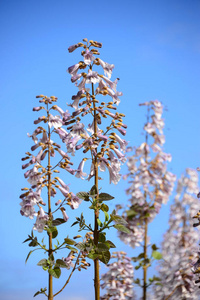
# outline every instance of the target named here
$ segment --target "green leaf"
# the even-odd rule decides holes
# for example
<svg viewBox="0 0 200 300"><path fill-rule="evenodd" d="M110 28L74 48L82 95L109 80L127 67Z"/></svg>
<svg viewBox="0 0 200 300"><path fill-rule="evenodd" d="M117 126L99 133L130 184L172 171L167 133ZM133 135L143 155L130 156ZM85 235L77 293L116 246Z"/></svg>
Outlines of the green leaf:
<svg viewBox="0 0 200 300"><path fill-rule="evenodd" d="M59 267L53 267L55 268L51 269L48 270L49 274L56 278L59 278L61 274L61 271Z"/></svg>
<svg viewBox="0 0 200 300"><path fill-rule="evenodd" d="M152 257L157 260L163 259L162 258L162 254L160 252L156 251L152 251Z"/></svg>
<svg viewBox="0 0 200 300"><path fill-rule="evenodd" d="M144 258L144 253L142 253L138 255L138 259L140 259Z"/></svg>
<svg viewBox="0 0 200 300"><path fill-rule="evenodd" d="M101 261L105 264L108 264L109 260L110 260L111 256L109 251L105 251L107 252L102 252L102 254L100 260Z"/></svg>
<svg viewBox="0 0 200 300"><path fill-rule="evenodd" d="M29 241L33 239L29 236L29 238L28 238L24 241L22 242L24 243Z"/></svg>
<svg viewBox="0 0 200 300"><path fill-rule="evenodd" d="M30 251L27 256L25 262L26 264L28 260L33 251Z"/></svg>
<svg viewBox="0 0 200 300"><path fill-rule="evenodd" d="M138 257L132 257L131 260L132 258L133 262L137 262L139 260Z"/></svg>
<svg viewBox="0 0 200 300"><path fill-rule="evenodd" d="M80 222L76 221L70 226L72 227Z"/></svg>
<svg viewBox="0 0 200 300"><path fill-rule="evenodd" d="M54 226L50 226L47 228L47 232L50 233L52 233L52 239L56 238L58 234L58 231L56 227Z"/></svg>
<svg viewBox="0 0 200 300"><path fill-rule="evenodd" d="M68 245L64 248L66 248L72 251L77 253L79 251L77 249Z"/></svg>
<svg viewBox="0 0 200 300"><path fill-rule="evenodd" d="M61 259L57 259L56 262L56 267L67 268L66 263Z"/></svg>
<svg viewBox="0 0 200 300"><path fill-rule="evenodd" d="M105 217L105 221L106 223L109 219L109 214L105 211L104 210Z"/></svg>
<svg viewBox="0 0 200 300"><path fill-rule="evenodd" d="M142 266L140 265L136 266L135 265L135 270L137 270Z"/></svg>
<svg viewBox="0 0 200 300"><path fill-rule="evenodd" d="M78 192L76 195L77 197L84 200L85 201L89 201L89 194L86 192Z"/></svg>
<svg viewBox="0 0 200 300"><path fill-rule="evenodd" d="M103 233L99 233L99 242L100 242L104 243L106 240L105 234Z"/></svg>
<svg viewBox="0 0 200 300"><path fill-rule="evenodd" d="M100 193L98 199L98 200L103 201L108 201L113 199L115 198L107 193Z"/></svg>
<svg viewBox="0 0 200 300"><path fill-rule="evenodd" d="M140 285L140 279L138 277L135 281L134 279L134 283Z"/></svg>
<svg viewBox="0 0 200 300"><path fill-rule="evenodd" d="M119 224L117 224L113 226L115 228L120 231L127 233L130 233L130 230L123 225Z"/></svg>
<svg viewBox="0 0 200 300"><path fill-rule="evenodd" d="M89 193L92 197L93 196L97 195L97 191L98 193L96 185L93 185Z"/></svg>
<svg viewBox="0 0 200 300"><path fill-rule="evenodd" d="M108 212L109 210L109 209L108 205L107 205L103 203L100 208L103 212Z"/></svg>
<svg viewBox="0 0 200 300"><path fill-rule="evenodd" d="M47 288L43 288L45 289L41 288L39 292L38 290L34 295L33 297L35 297L40 294L45 294L45 293L47 290Z"/></svg>
<svg viewBox="0 0 200 300"><path fill-rule="evenodd" d="M118 215L111 215L112 220L116 222L118 224L126 225L127 223L127 221L125 219Z"/></svg>
<svg viewBox="0 0 200 300"><path fill-rule="evenodd" d="M29 244L30 248L31 246L34 247L38 246L37 237L33 238L31 242Z"/></svg>
<svg viewBox="0 0 200 300"><path fill-rule="evenodd" d="M128 218L131 219L137 215L139 213L131 209L129 210L127 210L126 213Z"/></svg>
<svg viewBox="0 0 200 300"><path fill-rule="evenodd" d="M99 252L104 252L109 250L109 247L104 243L98 243L97 250Z"/></svg>
<svg viewBox="0 0 200 300"><path fill-rule="evenodd" d="M79 250L85 250L86 246L85 243L80 242L75 245Z"/></svg>
<svg viewBox="0 0 200 300"><path fill-rule="evenodd" d="M153 251L154 250L155 251L159 249L156 245L157 244L153 244L151 247Z"/></svg>
<svg viewBox="0 0 200 300"><path fill-rule="evenodd" d="M47 259L43 259L41 260L36 264L39 266L48 266L48 264Z"/></svg>
<svg viewBox="0 0 200 300"><path fill-rule="evenodd" d="M99 257L99 255L95 253L90 253L86 256L89 258L93 260L94 260Z"/></svg>
<svg viewBox="0 0 200 300"><path fill-rule="evenodd" d="M102 223L99 218L97 218L97 222L100 227L102 226Z"/></svg>
<svg viewBox="0 0 200 300"><path fill-rule="evenodd" d="M66 222L65 220L61 218L58 218L54 220L53 219L52 224L53 226L57 226L62 224Z"/></svg>
<svg viewBox="0 0 200 300"><path fill-rule="evenodd" d="M74 240L67 238L64 239L64 240L66 244L70 245L74 245L76 242Z"/></svg>
<svg viewBox="0 0 200 300"><path fill-rule="evenodd" d="M113 243L109 240L108 241L107 239L106 244L108 243L111 249L112 248L116 248L115 244Z"/></svg>

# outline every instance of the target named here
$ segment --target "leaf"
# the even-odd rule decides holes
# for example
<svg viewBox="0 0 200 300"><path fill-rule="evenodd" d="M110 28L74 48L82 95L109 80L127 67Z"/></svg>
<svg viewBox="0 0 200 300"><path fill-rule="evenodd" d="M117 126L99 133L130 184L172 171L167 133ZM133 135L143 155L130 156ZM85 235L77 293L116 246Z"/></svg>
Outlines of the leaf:
<svg viewBox="0 0 200 300"><path fill-rule="evenodd" d="M153 251L152 253L152 257L157 260L163 259L162 258L162 254L161 253L157 251Z"/></svg>
<svg viewBox="0 0 200 300"><path fill-rule="evenodd" d="M57 259L56 262L56 267L67 268L67 266L65 262L61 259Z"/></svg>
<svg viewBox="0 0 200 300"><path fill-rule="evenodd" d="M33 250L29 252L26 258L25 262L26 264L28 260L33 251Z"/></svg>
<svg viewBox="0 0 200 300"><path fill-rule="evenodd" d="M105 234L103 233L99 233L99 242L103 242L102 243L106 241Z"/></svg>
<svg viewBox="0 0 200 300"><path fill-rule="evenodd" d="M36 264L39 266L48 266L48 264L47 259L43 259L41 260Z"/></svg>
<svg viewBox="0 0 200 300"><path fill-rule="evenodd" d="M86 256L89 258L93 260L94 260L99 257L99 255L95 253L90 253Z"/></svg>
<svg viewBox="0 0 200 300"><path fill-rule="evenodd" d="M127 223L127 221L122 217L118 215L111 215L112 220L116 222L118 224L126 225Z"/></svg>
<svg viewBox="0 0 200 300"><path fill-rule="evenodd" d="M85 243L80 242L75 245L79 250L85 250L86 246Z"/></svg>
<svg viewBox="0 0 200 300"><path fill-rule="evenodd" d="M135 211L131 209L129 210L127 210L126 213L128 218L131 219L137 215L138 213Z"/></svg>
<svg viewBox="0 0 200 300"><path fill-rule="evenodd" d="M101 255L100 262L101 260L104 264L108 264L109 261L111 256L109 251L105 251L107 252L102 252L102 257Z"/></svg>
<svg viewBox="0 0 200 300"><path fill-rule="evenodd" d="M78 192L76 195L77 197L84 200L85 201L89 201L89 194L86 192Z"/></svg>
<svg viewBox="0 0 200 300"><path fill-rule="evenodd" d="M119 224L117 224L113 226L115 228L120 231L127 233L130 233L130 230L123 225Z"/></svg>
<svg viewBox="0 0 200 300"><path fill-rule="evenodd" d="M159 249L154 243L151 247L153 251L154 249L154 251Z"/></svg>
<svg viewBox="0 0 200 300"><path fill-rule="evenodd" d="M106 223L109 219L109 214L105 211L104 210L105 217L105 221Z"/></svg>
<svg viewBox="0 0 200 300"><path fill-rule="evenodd" d="M57 226L62 224L66 222L65 220L61 218L58 218L54 220L53 219L52 224L53 226Z"/></svg>
<svg viewBox="0 0 200 300"><path fill-rule="evenodd" d="M99 218L97 218L97 222L100 227L102 226L102 223Z"/></svg>
<svg viewBox="0 0 200 300"><path fill-rule="evenodd" d="M29 244L30 248L31 246L34 247L38 246L37 237L33 238L31 242Z"/></svg>
<svg viewBox="0 0 200 300"><path fill-rule="evenodd" d="M70 226L72 227L80 222L76 221Z"/></svg>
<svg viewBox="0 0 200 300"><path fill-rule="evenodd" d="M58 234L58 231L56 227L54 226L50 226L47 228L47 232L50 233L52 233L52 239L56 238Z"/></svg>
<svg viewBox="0 0 200 300"><path fill-rule="evenodd" d="M109 250L109 247L104 243L98 243L97 250L99 252L104 252Z"/></svg>
<svg viewBox="0 0 200 300"><path fill-rule="evenodd" d="M103 203L100 208L103 212L108 212L109 210L109 209L108 205L107 205Z"/></svg>
<svg viewBox="0 0 200 300"><path fill-rule="evenodd" d="M98 200L103 201L108 201L114 199L114 197L107 193L100 193L98 199Z"/></svg>
<svg viewBox="0 0 200 300"><path fill-rule="evenodd" d="M138 260L144 258L144 253L142 253L138 255Z"/></svg>
<svg viewBox="0 0 200 300"><path fill-rule="evenodd" d="M72 251L77 253L79 251L77 249L68 245L67 244L66 248Z"/></svg>
<svg viewBox="0 0 200 300"><path fill-rule="evenodd" d="M33 239L29 236L29 238L28 238L24 241L22 242L24 243Z"/></svg>
<svg viewBox="0 0 200 300"><path fill-rule="evenodd" d="M135 265L135 270L137 270L142 266L140 265L136 266Z"/></svg>
<svg viewBox="0 0 200 300"><path fill-rule="evenodd" d="M108 243L111 249L112 248L116 248L115 244L113 243L109 240L107 240L106 243Z"/></svg>
<svg viewBox="0 0 200 300"><path fill-rule="evenodd" d="M139 260L138 257L132 257L131 260L132 258L133 262L137 262Z"/></svg>
<svg viewBox="0 0 200 300"><path fill-rule="evenodd" d="M140 285L140 279L138 277L135 281L134 279L134 283Z"/></svg>
<svg viewBox="0 0 200 300"><path fill-rule="evenodd" d="M97 191L98 193L96 185L93 185L89 193L92 197L93 196L97 195Z"/></svg>
<svg viewBox="0 0 200 300"><path fill-rule="evenodd" d="M40 294L45 294L45 293L47 290L47 288L43 288L45 289L41 288L39 292L38 290L34 295L33 297L35 297Z"/></svg>
<svg viewBox="0 0 200 300"><path fill-rule="evenodd" d="M49 274L56 278L59 278L61 274L61 271L59 267L53 267L55 268L51 269L48 270Z"/></svg>
<svg viewBox="0 0 200 300"><path fill-rule="evenodd" d="M74 245L76 242L74 240L67 238L64 239L64 240L66 244L70 245Z"/></svg>
<svg viewBox="0 0 200 300"><path fill-rule="evenodd" d="M34 295L33 297L35 297L40 294L42 293L39 291L37 291Z"/></svg>

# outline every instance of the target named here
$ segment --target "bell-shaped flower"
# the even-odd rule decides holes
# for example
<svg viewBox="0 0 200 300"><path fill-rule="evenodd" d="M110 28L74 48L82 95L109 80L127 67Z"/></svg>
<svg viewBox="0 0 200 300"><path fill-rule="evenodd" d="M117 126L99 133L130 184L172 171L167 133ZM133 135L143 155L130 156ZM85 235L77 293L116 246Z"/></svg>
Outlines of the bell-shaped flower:
<svg viewBox="0 0 200 300"><path fill-rule="evenodd" d="M79 64L80 63L76 64L68 68L68 73L73 76L76 75L79 69Z"/></svg>
<svg viewBox="0 0 200 300"><path fill-rule="evenodd" d="M99 82L100 80L100 79L97 72L93 71L90 69L89 68L88 74L86 76L86 82L84 83L88 84L92 84L91 83L95 84Z"/></svg>
<svg viewBox="0 0 200 300"><path fill-rule="evenodd" d="M103 61L99 58L98 57L98 61L102 67L104 71L104 74L107 75L107 76L110 80L112 73L112 71L114 67L114 64L109 64Z"/></svg>
<svg viewBox="0 0 200 300"><path fill-rule="evenodd" d="M73 261L72 263L74 257L71 253L67 256L69 257L64 258L64 256L62 259L65 263L68 270L69 270L71 266L73 269L74 266Z"/></svg>
<svg viewBox="0 0 200 300"><path fill-rule="evenodd" d="M62 213L64 221L67 222L69 218L68 215L67 215L64 207L61 207L60 209Z"/></svg>
<svg viewBox="0 0 200 300"><path fill-rule="evenodd" d="M50 114L49 117L49 119L48 124L51 129L52 125L55 129L57 129L61 127L62 127L62 121L60 117L61 116L54 116Z"/></svg>
<svg viewBox="0 0 200 300"><path fill-rule="evenodd" d="M83 168L86 160L88 159L85 158L83 159L82 159L81 163L79 165L75 176L78 178L85 179L82 177L86 177L87 175L87 174L83 172Z"/></svg>
<svg viewBox="0 0 200 300"><path fill-rule="evenodd" d="M94 57L92 52L90 51L88 50L90 49L86 49L85 52L84 56L83 54L84 58L84 62L86 65L90 65L92 62L93 60L94 62L95 57Z"/></svg>
<svg viewBox="0 0 200 300"><path fill-rule="evenodd" d="M81 138L80 136L76 135L76 136L70 139L67 144L67 150L69 154L70 152L73 157L75 154L75 149L76 145Z"/></svg>
<svg viewBox="0 0 200 300"><path fill-rule="evenodd" d="M70 197L68 203L72 209L77 209L82 201L81 199L77 197L74 193L70 193L71 196Z"/></svg>
<svg viewBox="0 0 200 300"><path fill-rule="evenodd" d="M34 225L33 229L38 231L39 232L43 232L44 228L46 225L49 218L49 216L45 214L45 213L42 207L40 205L37 217L36 222Z"/></svg>

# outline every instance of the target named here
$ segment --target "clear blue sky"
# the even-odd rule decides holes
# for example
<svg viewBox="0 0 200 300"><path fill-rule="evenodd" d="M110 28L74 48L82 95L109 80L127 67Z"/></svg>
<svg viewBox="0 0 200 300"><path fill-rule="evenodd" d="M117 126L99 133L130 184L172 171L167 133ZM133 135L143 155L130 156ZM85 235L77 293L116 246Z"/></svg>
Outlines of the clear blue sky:
<svg viewBox="0 0 200 300"><path fill-rule="evenodd" d="M23 300L32 299L32 295L42 286L46 284L46 274L35 264L41 257L34 254L25 267L24 261L29 249L22 242L31 231L32 221L19 216L20 188L26 185L21 168L21 157L30 149L31 143L25 134L34 130L33 121L36 116L32 111L32 107L38 104L34 96L41 93L48 95L54 95L58 97L63 108L76 90L65 70L79 60L78 53L69 54L67 48L86 37L103 43L101 58L107 62L115 64L113 78L120 77L118 90L124 92L118 110L126 114L127 138L131 145L139 145L142 141L141 131L145 120L145 112L143 107L138 107L139 103L157 99L163 102L168 110L165 114L166 125L165 130L166 140L165 151L171 153L173 158L169 169L179 177L186 167L195 168L200 165L200 142L199 138L200 122L199 114L200 108L200 0L137 1L133 0L115 1L68 1L60 0L15 1L7 0L0 3L0 39L1 43L0 54L1 71L0 76L1 129L0 133L1 145L1 208L2 214L0 219L1 233L0 298L4 300ZM82 300L93 300L93 270L89 270L75 275L65 292L57 299ZM152 227L152 240L159 243L167 225L168 206ZM108 185L104 179L106 189L116 197L116 203L126 201L125 189L127 184L121 180L118 186ZM123 249L131 255L135 255L115 238L119 250ZM77 192L77 180L70 185ZM45 298L38 296L38 300Z"/></svg>

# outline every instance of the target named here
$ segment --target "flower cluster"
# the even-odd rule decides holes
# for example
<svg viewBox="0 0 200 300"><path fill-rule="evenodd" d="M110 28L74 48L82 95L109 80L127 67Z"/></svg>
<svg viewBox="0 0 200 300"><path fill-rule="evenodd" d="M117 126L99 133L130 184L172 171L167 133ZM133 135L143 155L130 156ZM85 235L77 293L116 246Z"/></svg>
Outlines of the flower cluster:
<svg viewBox="0 0 200 300"><path fill-rule="evenodd" d="M120 239L132 247L139 246L144 238L144 218L148 219L148 222L152 221L157 214L158 214L162 204L167 202L170 194L171 194L176 176L167 170L167 162L171 160L171 155L163 152L162 147L165 141L163 133L164 122L162 118L163 105L157 100L140 104L147 106L148 111L147 122L144 127L145 135L145 141L140 146L135 149L133 156L128 157L128 161L127 164L129 172L125 177L129 179L130 186L126 192L130 197L129 201L130 205L129 209L123 213L128 223L128 227L131 232L130 234L120 233ZM150 116L150 112L154 113Z"/></svg>
<svg viewBox="0 0 200 300"><path fill-rule="evenodd" d="M199 239L198 232L193 229L192 224L192 217L199 208L199 202L196 196L198 189L198 176L196 171L192 169L186 169L186 174L181 176L178 182L176 193L173 204L171 206L169 222L169 228L165 235L162 244L162 252L164 260L160 261L159 274L161 281L161 285L154 287L154 295L153 299L163 299L170 295L170 299L199 299L199 291L197 285L194 284L195 277L191 270L191 265L190 261L194 259L195 253L198 246L198 241Z"/></svg>
<svg viewBox="0 0 200 300"><path fill-rule="evenodd" d="M108 273L103 274L101 278L103 282L101 285L102 289L106 289L106 294L101 297L100 299L102 300L106 300L110 299L115 300L131 300L135 299L135 296L133 290L133 279L134 271L133 267L131 263L131 259L127 257L125 252L121 251L122 252L113 252L112 258L116 260L106 266L110 269L106 272Z"/></svg>
<svg viewBox="0 0 200 300"><path fill-rule="evenodd" d="M28 160L28 163L23 164L22 169L25 169L31 166L29 170L25 172L24 176L30 184L31 188L23 188L24 193L19 197L22 199L21 206L21 214L32 219L37 216L36 222L33 228L39 232L42 232L49 219L52 218L52 213L49 206L47 214L43 208L46 204L41 195L43 188L46 187L48 191L48 201L57 194L57 191L60 191L65 200L59 200L54 204L58 207L56 210L60 209L64 220L67 221L68 217L65 210L64 205L68 205L73 209L77 209L81 201L81 200L71 192L69 192L69 187L60 177L56 176L59 172L58 168L63 169L72 174L77 174L80 170L73 170L71 167L72 163L68 154L69 150L65 151L62 150L60 145L51 139L53 133L57 135L66 144L66 148L75 135L73 131L67 133L62 127L64 124L69 123L71 118L68 111L64 112L61 108L54 104L58 98L40 95L36 97L40 99L41 106L35 107L34 106L33 111L38 111L43 110L46 112L46 116L42 116L35 120L33 124L38 124L42 122L47 125L47 128L43 128L42 126L38 126L34 131L32 135L28 134L28 136L32 138L34 144L31 148L32 152L39 150L37 154L26 152L26 156L21 160L24 161ZM57 152L59 156L59 162L56 162L55 166L50 165ZM55 110L60 114L55 116L51 112ZM35 207L38 207L38 212L36 212Z"/></svg>
<svg viewBox="0 0 200 300"><path fill-rule="evenodd" d="M80 43L70 46L68 50L72 52L79 47L83 49L81 53L84 60L68 68L68 71L71 76L71 80L78 88L78 93L72 97L73 102L70 104L75 110L72 114L75 125L68 127L75 134L68 147L73 155L75 150L83 149L83 153L90 151L92 159L90 173L87 179L89 180L95 176L95 164L97 164L99 170L104 172L107 169L109 173L110 182L117 184L121 177L119 173L120 172L121 164L126 161L125 155L123 154L128 143L115 132L118 132L124 136L126 133L126 126L123 121L124 114L116 112L116 105L118 105L120 101L119 97L123 93L116 91L118 79L111 81L111 77L114 66L113 64L109 64L98 57L99 53L98 49L102 47L101 43L95 41L84 39L84 43ZM82 178L82 179L88 175L83 170L84 163L89 159L84 157L79 166L76 176ZM81 123L81 118L89 114L92 115L93 120L86 129L83 123ZM97 96L101 97L106 95L110 98L108 102L102 101L99 105L99 100L96 99ZM111 117L111 121L110 125L106 120L107 126L103 129L102 118ZM103 69L103 74L96 71L99 65ZM97 126L101 125L101 129Z"/></svg>

